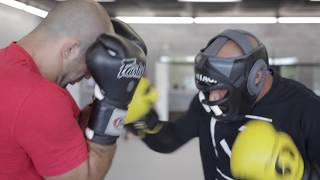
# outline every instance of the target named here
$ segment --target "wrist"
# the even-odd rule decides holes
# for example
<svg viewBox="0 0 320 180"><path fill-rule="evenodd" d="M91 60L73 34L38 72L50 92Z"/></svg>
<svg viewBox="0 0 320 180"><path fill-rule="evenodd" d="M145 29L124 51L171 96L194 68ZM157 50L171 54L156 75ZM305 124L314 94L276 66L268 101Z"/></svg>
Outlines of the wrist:
<svg viewBox="0 0 320 180"><path fill-rule="evenodd" d="M113 136L104 134L100 134L95 132L91 129L88 126L85 130L85 135L88 140L93 142L94 143L104 145L110 145L115 144L117 139L120 136Z"/></svg>
<svg viewBox="0 0 320 180"><path fill-rule="evenodd" d="M96 100L91 114L91 118L89 123L85 131L85 134L88 140L100 144L114 144L121 133L124 126L124 119L127 111L122 109L117 108L112 105L108 104L108 102L104 100L100 101Z"/></svg>

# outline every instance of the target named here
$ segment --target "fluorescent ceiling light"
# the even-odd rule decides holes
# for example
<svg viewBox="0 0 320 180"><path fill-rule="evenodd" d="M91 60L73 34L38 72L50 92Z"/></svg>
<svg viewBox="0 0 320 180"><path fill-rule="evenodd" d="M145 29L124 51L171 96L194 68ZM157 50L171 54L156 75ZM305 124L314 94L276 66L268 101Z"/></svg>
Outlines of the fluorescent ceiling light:
<svg viewBox="0 0 320 180"><path fill-rule="evenodd" d="M177 0L180 2L214 2L218 3L231 2L240 2L243 0Z"/></svg>
<svg viewBox="0 0 320 180"><path fill-rule="evenodd" d="M96 0L99 2L114 2L116 0Z"/></svg>
<svg viewBox="0 0 320 180"><path fill-rule="evenodd" d="M279 17L278 20L279 23L320 23L320 17Z"/></svg>
<svg viewBox="0 0 320 180"><path fill-rule="evenodd" d="M160 62L167 63L194 63L195 57L196 56L176 56L172 57L166 56L161 56L160 58Z"/></svg>
<svg viewBox="0 0 320 180"><path fill-rule="evenodd" d="M120 17L115 17L127 23L136 24L192 24L193 22L193 18L191 17L130 17L118 16Z"/></svg>
<svg viewBox="0 0 320 180"><path fill-rule="evenodd" d="M101 2L114 2L116 0L96 0L94 1ZM57 0L55 1L59 1L62 2L67 0Z"/></svg>
<svg viewBox="0 0 320 180"><path fill-rule="evenodd" d="M0 0L0 3L4 4L11 7L22 10L26 12L30 13L43 18L47 16L48 12L38 8L28 5L24 3L13 0Z"/></svg>
<svg viewBox="0 0 320 180"><path fill-rule="evenodd" d="M264 24L277 23L277 18L275 17L196 17L193 21L197 24Z"/></svg>
<svg viewBox="0 0 320 180"><path fill-rule="evenodd" d="M294 57L287 57L283 58L269 58L269 64L272 65L293 65L298 63L298 58Z"/></svg>
<svg viewBox="0 0 320 180"><path fill-rule="evenodd" d="M319 2L320 0L309 0L315 2Z"/></svg>

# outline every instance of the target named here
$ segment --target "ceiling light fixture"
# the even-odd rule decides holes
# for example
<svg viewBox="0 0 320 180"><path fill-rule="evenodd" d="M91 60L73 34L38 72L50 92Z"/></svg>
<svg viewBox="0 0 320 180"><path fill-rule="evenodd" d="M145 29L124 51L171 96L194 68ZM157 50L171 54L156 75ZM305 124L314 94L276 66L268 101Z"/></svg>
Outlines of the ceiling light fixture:
<svg viewBox="0 0 320 180"><path fill-rule="evenodd" d="M99 2L115 2L115 0L96 0Z"/></svg>
<svg viewBox="0 0 320 180"><path fill-rule="evenodd" d="M243 0L177 0L180 2L206 2L221 3L236 2L240 2Z"/></svg>
<svg viewBox="0 0 320 180"><path fill-rule="evenodd" d="M19 9L32 14L43 18L47 16L48 12L44 10L28 5L24 3L13 0L0 0L0 4L1 3L8 6L18 9Z"/></svg>
<svg viewBox="0 0 320 180"><path fill-rule="evenodd" d="M94 1L101 2L114 2L116 0L96 0ZM67 0L57 0L55 1L62 2Z"/></svg>
<svg viewBox="0 0 320 180"><path fill-rule="evenodd" d="M191 17L132 17L118 16L120 17L115 17L127 23L134 24L192 24L194 21L195 20Z"/></svg>
<svg viewBox="0 0 320 180"><path fill-rule="evenodd" d="M193 19L196 24L268 24L277 23L277 18L275 17L197 17Z"/></svg>
<svg viewBox="0 0 320 180"><path fill-rule="evenodd" d="M293 65L298 63L299 62L297 57L286 57L284 58L269 58L269 64L272 65L277 65L275 66L284 65Z"/></svg>
<svg viewBox="0 0 320 180"><path fill-rule="evenodd" d="M320 17L279 17L278 20L279 23L297 24L306 23L320 23Z"/></svg>

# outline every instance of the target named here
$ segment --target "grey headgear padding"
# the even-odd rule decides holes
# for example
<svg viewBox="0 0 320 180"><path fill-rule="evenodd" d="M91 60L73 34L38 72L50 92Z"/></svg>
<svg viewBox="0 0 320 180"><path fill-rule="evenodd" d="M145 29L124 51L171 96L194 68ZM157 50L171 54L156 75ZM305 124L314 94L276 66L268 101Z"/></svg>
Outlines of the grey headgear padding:
<svg viewBox="0 0 320 180"><path fill-rule="evenodd" d="M248 37L247 36L243 36L243 32L244 33L249 36L251 36L256 39L254 36L243 31L235 30L227 30L220 34L220 36L224 36L230 39L238 44L244 53L244 54L248 54L254 49L255 49L250 42Z"/></svg>
<svg viewBox="0 0 320 180"><path fill-rule="evenodd" d="M266 79L267 73L268 68L266 63L261 59L260 59L255 62L250 71L248 76L247 87L249 94L254 96L258 96L258 95L261 90L264 83ZM257 71L261 71L262 73L262 77L260 81L256 85L256 74L259 72Z"/></svg>
<svg viewBox="0 0 320 180"><path fill-rule="evenodd" d="M220 37L218 38L211 43L205 50L205 52L209 54L209 55L216 56L220 50L224 45L228 39L227 37Z"/></svg>
<svg viewBox="0 0 320 180"><path fill-rule="evenodd" d="M253 35L247 32L240 30L236 30L230 29L228 30L227 30L218 35L215 40L214 40L206 47L204 52L211 55L212 56L216 56L222 47L225 45L226 41L231 40L235 42L240 48L243 52L243 54L248 54L254 50L255 48L251 43L248 37L250 37L250 36L256 40L258 44L261 44L261 42ZM245 34L248 36L243 36L243 34Z"/></svg>

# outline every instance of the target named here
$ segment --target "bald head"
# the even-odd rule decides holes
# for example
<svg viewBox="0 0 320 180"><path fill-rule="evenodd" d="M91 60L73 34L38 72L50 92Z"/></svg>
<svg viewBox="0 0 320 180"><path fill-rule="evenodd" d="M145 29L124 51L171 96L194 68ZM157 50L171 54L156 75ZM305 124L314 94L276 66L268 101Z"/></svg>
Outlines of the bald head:
<svg viewBox="0 0 320 180"><path fill-rule="evenodd" d="M217 57L222 58L226 58L235 57L239 56L244 55L244 54L239 46L234 41L230 40L228 40L219 51L217 55ZM256 39L253 37L249 35L247 35L248 38L253 48L257 48L258 47L258 43Z"/></svg>
<svg viewBox="0 0 320 180"><path fill-rule="evenodd" d="M102 33L114 33L113 27L109 17L105 9L98 3L92 0L70 0L68 1L58 3L56 7L51 10L48 15L32 32L17 42L21 46L30 54L37 66L42 76L64 87L68 84L77 82L88 74L85 59L85 54L87 50Z"/></svg>
<svg viewBox="0 0 320 180"><path fill-rule="evenodd" d="M105 9L101 5L96 2L92 0L71 0L67 1L58 3L56 7L51 10L48 15L40 24L34 31L46 37L55 39L60 38L71 38L78 39L81 43L82 48L88 47L100 34L113 32L113 28L111 24L110 19Z"/></svg>

